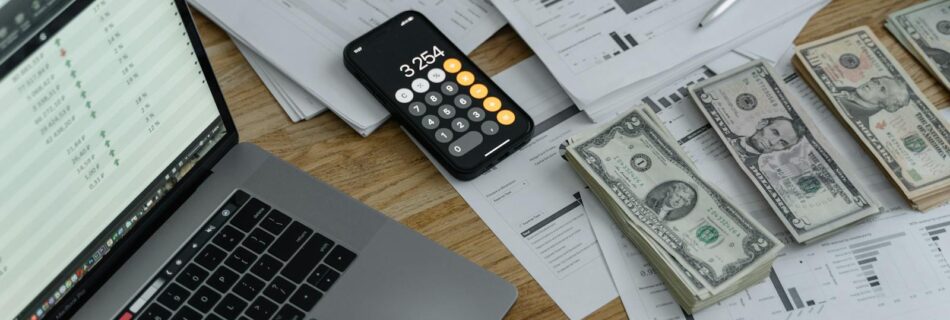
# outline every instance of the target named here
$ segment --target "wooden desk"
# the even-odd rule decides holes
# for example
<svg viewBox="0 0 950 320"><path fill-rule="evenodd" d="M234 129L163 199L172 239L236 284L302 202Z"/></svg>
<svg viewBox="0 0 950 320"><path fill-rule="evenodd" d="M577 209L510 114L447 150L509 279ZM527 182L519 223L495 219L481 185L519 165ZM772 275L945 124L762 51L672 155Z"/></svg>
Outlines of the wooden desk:
<svg viewBox="0 0 950 320"><path fill-rule="evenodd" d="M224 32L198 13L197 22L215 71L240 132L241 141L252 142L430 238L506 279L518 287L519 297L507 319L558 319L566 317L535 281L394 122L390 121L368 138L361 137L330 112L301 123L292 123ZM897 0L835 0L812 18L795 43L803 43L861 25L869 25L911 75L917 84L937 106L944 107L948 102L950 95L882 26L887 14L917 1ZM531 51L510 27L506 27L472 53L472 59L490 74L494 74L532 55ZM588 317L594 319L625 319L626 314L618 298Z"/></svg>

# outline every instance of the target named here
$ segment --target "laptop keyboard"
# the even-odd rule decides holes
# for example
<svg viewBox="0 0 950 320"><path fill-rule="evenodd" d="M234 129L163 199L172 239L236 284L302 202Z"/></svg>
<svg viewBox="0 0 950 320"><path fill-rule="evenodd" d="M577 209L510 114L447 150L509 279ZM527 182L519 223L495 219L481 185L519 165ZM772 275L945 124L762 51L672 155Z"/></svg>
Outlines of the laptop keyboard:
<svg viewBox="0 0 950 320"><path fill-rule="evenodd" d="M190 319L304 319L305 312L312 310L356 257L355 253L312 229L238 189L231 197L145 288L117 319L123 320L140 319L157 320Z"/></svg>

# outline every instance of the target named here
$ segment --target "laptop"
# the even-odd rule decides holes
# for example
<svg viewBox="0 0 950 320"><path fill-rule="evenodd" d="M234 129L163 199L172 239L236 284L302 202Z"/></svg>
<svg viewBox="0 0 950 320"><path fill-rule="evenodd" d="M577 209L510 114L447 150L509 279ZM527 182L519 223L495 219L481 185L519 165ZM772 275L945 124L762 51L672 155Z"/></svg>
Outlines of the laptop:
<svg viewBox="0 0 950 320"><path fill-rule="evenodd" d="M184 0L0 0L0 176L0 318L35 319L486 319L503 317L517 296L514 288L503 280L251 144L241 143Z"/></svg>

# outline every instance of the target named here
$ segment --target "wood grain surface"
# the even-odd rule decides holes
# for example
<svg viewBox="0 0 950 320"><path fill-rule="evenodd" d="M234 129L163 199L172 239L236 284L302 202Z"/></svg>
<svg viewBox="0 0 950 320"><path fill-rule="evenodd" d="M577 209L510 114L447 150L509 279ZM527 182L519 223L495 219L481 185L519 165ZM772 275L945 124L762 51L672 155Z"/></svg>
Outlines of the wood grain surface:
<svg viewBox="0 0 950 320"><path fill-rule="evenodd" d="M500 276L518 287L519 298L505 319L561 319L566 317L535 281L392 120L367 138L361 137L330 112L300 123L292 123L236 48L227 34L199 13L195 12L198 27L230 109L239 129L241 141L254 143L422 234ZM861 25L869 25L937 107L944 107L950 99L950 94L882 27L887 14L917 2L904 0L835 0L812 18L795 42L803 43ZM511 28L506 26L475 51L470 57L486 72L493 75L532 55L531 50ZM626 319L626 313L618 298L588 317L592 319Z"/></svg>

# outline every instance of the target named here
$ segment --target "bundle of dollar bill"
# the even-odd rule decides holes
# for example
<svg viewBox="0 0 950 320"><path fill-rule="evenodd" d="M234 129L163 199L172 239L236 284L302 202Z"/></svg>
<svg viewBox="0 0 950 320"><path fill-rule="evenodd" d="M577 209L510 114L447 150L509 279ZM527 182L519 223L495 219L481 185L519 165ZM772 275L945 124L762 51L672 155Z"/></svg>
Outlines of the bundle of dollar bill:
<svg viewBox="0 0 950 320"><path fill-rule="evenodd" d="M603 127L568 139L566 157L574 169L604 204L615 223L652 264L666 284L671 294L684 310L693 313L763 280L769 274L772 263L784 245L752 218L740 210L716 189L701 178L693 164L650 110L641 107Z"/></svg>
<svg viewBox="0 0 950 320"><path fill-rule="evenodd" d="M885 26L903 46L935 76L946 88L950 89L950 40L950 0L931 0L905 8L890 14L885 22Z"/></svg>
<svg viewBox="0 0 950 320"><path fill-rule="evenodd" d="M854 172L817 129L810 117L802 111L801 104L767 63L760 60L752 62L689 87L691 96L741 168L761 193L797 242L806 243L823 238L859 220L881 211L877 201L869 197L864 188L851 178Z"/></svg>
<svg viewBox="0 0 950 320"><path fill-rule="evenodd" d="M867 27L858 27L797 47L793 63L801 75L851 131L887 174L892 183L899 189L911 206L919 210L927 210L945 202L950 198L950 132L947 124L896 60Z"/></svg>

